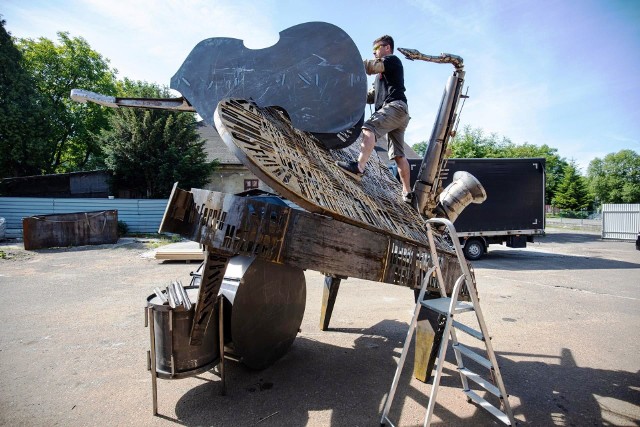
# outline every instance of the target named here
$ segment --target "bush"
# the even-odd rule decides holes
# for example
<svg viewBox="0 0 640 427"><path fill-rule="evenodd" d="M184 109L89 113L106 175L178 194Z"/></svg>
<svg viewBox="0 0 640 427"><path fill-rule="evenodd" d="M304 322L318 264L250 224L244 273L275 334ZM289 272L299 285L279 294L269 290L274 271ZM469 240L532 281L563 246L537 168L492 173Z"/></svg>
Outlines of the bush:
<svg viewBox="0 0 640 427"><path fill-rule="evenodd" d="M126 222L119 220L117 224L118 232L118 236L121 237L129 233L129 228Z"/></svg>
<svg viewBox="0 0 640 427"><path fill-rule="evenodd" d="M559 217L564 218L586 219L589 215L589 212L585 210L581 211L565 210L561 210L558 215Z"/></svg>

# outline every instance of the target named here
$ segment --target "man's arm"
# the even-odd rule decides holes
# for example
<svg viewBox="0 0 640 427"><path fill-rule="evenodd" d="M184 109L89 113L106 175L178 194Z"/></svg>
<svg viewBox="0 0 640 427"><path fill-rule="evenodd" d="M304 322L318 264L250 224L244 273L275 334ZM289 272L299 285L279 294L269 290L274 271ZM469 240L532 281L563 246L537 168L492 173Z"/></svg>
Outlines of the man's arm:
<svg viewBox="0 0 640 427"><path fill-rule="evenodd" d="M379 73L383 73L385 71L384 64L382 59L369 60L365 59L363 62L365 69L366 74L370 75L374 75Z"/></svg>

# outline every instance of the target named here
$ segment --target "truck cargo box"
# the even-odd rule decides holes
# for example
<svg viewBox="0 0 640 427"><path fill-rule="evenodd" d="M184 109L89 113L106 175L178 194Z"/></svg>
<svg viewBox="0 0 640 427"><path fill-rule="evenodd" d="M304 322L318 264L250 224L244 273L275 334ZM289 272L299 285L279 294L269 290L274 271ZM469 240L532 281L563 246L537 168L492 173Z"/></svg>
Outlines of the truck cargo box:
<svg viewBox="0 0 640 427"><path fill-rule="evenodd" d="M493 159L462 159L452 158L447 161L448 177L443 182L443 188L451 182L453 175L456 171L465 171L470 173L478 179L486 190L487 198L483 204L472 204L463 211L455 222L456 229L459 233L479 231L536 230L544 231L545 205L545 158Z"/></svg>
<svg viewBox="0 0 640 427"><path fill-rule="evenodd" d="M487 193L487 200L481 204L472 204L466 207L454 223L467 258L473 260L478 259L487 252L489 244L504 244L511 248L525 248L527 242L532 242L535 235L544 235L545 217L545 158L500 158L470 159L450 158L443 173L446 177L443 182L443 188L450 184L456 171L465 171L471 173L480 181ZM417 178L422 159L408 159L411 167L411 183L412 187Z"/></svg>

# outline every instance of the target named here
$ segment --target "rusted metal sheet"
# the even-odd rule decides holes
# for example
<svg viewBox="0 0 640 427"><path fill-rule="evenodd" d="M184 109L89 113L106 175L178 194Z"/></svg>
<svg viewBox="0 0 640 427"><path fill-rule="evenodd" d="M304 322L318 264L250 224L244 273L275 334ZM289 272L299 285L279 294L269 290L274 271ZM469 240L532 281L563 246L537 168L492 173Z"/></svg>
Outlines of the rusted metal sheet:
<svg viewBox="0 0 640 427"><path fill-rule="evenodd" d="M190 345L199 346L203 343L207 329L211 320L215 320L215 314L218 304L218 295L229 259L228 257L218 255L207 250L205 253L205 263L201 279L199 292L191 329L190 338Z"/></svg>
<svg viewBox="0 0 640 427"><path fill-rule="evenodd" d="M117 229L118 215L117 210L108 210L106 211L82 212L76 213L45 215L40 215L29 217L23 219L23 233L25 249L29 250L56 247L92 245L116 243L118 239Z"/></svg>

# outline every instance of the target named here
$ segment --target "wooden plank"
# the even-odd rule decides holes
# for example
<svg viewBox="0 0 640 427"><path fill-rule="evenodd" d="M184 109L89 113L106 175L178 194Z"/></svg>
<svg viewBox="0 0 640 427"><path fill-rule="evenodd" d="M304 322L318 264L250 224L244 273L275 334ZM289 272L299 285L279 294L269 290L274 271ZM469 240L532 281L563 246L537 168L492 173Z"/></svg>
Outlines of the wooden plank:
<svg viewBox="0 0 640 427"><path fill-rule="evenodd" d="M183 242L181 243L171 244L157 248L155 252L155 259L162 260L191 261L202 261L204 258L204 251L196 242Z"/></svg>

